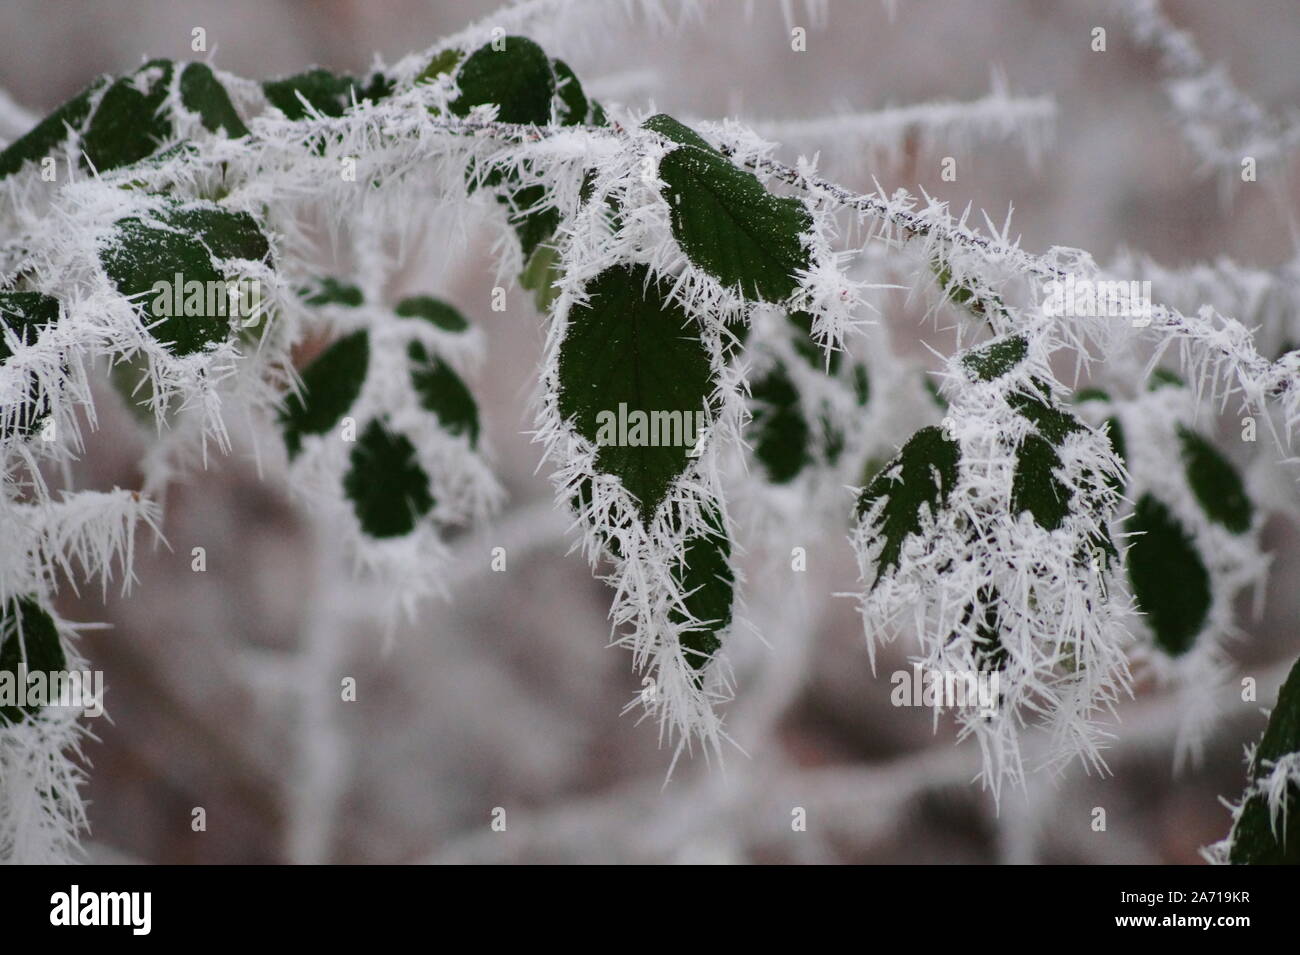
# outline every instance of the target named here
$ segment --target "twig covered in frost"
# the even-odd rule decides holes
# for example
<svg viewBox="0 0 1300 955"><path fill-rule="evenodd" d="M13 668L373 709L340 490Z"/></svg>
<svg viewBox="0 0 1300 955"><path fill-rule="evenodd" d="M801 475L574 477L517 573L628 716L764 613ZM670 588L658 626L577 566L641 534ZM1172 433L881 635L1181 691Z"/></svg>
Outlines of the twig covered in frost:
<svg viewBox="0 0 1300 955"><path fill-rule="evenodd" d="M1136 40L1158 53L1166 92L1178 117L1183 135L1202 163L1223 174L1236 178L1244 159L1251 158L1262 164L1280 162L1300 144L1300 115L1294 110L1275 118L1233 83L1223 65L1213 65L1205 58L1191 32L1177 28L1163 10L1160 0L1123 0L1115 5L1128 23Z"/></svg>
<svg viewBox="0 0 1300 955"><path fill-rule="evenodd" d="M1010 95L1002 78L996 73L990 94L972 101L943 100L856 113L846 112L806 119L748 120L749 125L763 137L807 150L820 150L825 163L835 169L850 172L866 168L877 168L882 161L896 164L909 144L924 152L942 142L945 148L959 149L973 141L1002 141L1021 138L1032 162L1037 161L1056 116L1056 103L1050 96L1020 97Z"/></svg>

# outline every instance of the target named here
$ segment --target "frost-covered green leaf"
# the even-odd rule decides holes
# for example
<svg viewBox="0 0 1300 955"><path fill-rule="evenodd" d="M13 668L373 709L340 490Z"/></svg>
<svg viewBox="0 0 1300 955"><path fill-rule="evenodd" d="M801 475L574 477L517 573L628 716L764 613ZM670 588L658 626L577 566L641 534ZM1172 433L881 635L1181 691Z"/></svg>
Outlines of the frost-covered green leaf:
<svg viewBox="0 0 1300 955"><path fill-rule="evenodd" d="M918 431L889 463L885 465L860 495L857 505L857 519L868 521L881 542L876 560L877 572L873 587L880 582L883 575L897 566L907 536L921 533L923 517L927 513L932 516L945 506L957 481L961 448L937 427L929 426Z"/></svg>
<svg viewBox="0 0 1300 955"><path fill-rule="evenodd" d="M1148 389L1153 391L1163 387L1174 387L1181 388L1185 387L1185 383L1181 376L1170 370L1158 366L1152 372L1148 380Z"/></svg>
<svg viewBox="0 0 1300 955"><path fill-rule="evenodd" d="M669 206L674 237L693 264L714 276L723 286L738 287L747 298L775 302L785 301L798 287L797 271L809 267L809 255L801 237L811 229L811 218L798 199L774 197L753 174L737 168L696 133L663 113L646 120L644 127L665 137L678 145L659 161L659 175L665 184L664 196Z"/></svg>
<svg viewBox="0 0 1300 955"><path fill-rule="evenodd" d="M559 255L554 246L545 244L537 247L519 277L520 286L534 293L534 301L539 311L546 312L559 294L555 284L561 273L559 266Z"/></svg>
<svg viewBox="0 0 1300 955"><path fill-rule="evenodd" d="M1008 396L1008 403L1020 414L1034 424L1039 434L1054 446L1059 447L1068 435L1075 432L1085 430L1086 426L1074 415L1060 407L1052 397L1049 388L1041 381L1031 380L1032 389L1020 391Z"/></svg>
<svg viewBox="0 0 1300 955"><path fill-rule="evenodd" d="M15 688L20 677L19 666L25 666L25 673L40 671L47 673L66 670L66 657L54 621L35 599L25 597L10 599L0 610L0 680L12 680ZM22 722L39 711L39 705L22 706L0 706L0 727Z"/></svg>
<svg viewBox="0 0 1300 955"><path fill-rule="evenodd" d="M138 161L154 153L172 134L172 119L165 108L174 71L173 63L159 59L148 62L133 74L114 81L99 101L82 139L82 146L86 159L93 168L101 172Z"/></svg>
<svg viewBox="0 0 1300 955"><path fill-rule="evenodd" d="M1300 661L1296 662L1283 685L1263 736L1252 757L1250 769L1250 785L1232 830L1228 860L1234 864L1272 865L1277 864L1300 865Z"/></svg>
<svg viewBox="0 0 1300 955"><path fill-rule="evenodd" d="M262 83L262 88L269 102L292 120L304 119L309 113L302 100L324 116L338 117L356 101L381 99L391 91L392 83L381 74L374 74L364 81L345 75L336 75L325 69L315 68L299 74Z"/></svg>
<svg viewBox="0 0 1300 955"><path fill-rule="evenodd" d="M655 445L641 444L610 442L600 433L602 424L617 419L621 407L629 414L681 413L692 417L704 411L714 387L708 352L693 322L679 305L669 299L670 284L639 266L614 266L596 276L585 289L589 302L571 308L559 358L559 411L563 418L572 419L578 432L598 447L596 462L600 471L616 476L637 501L642 519L648 525L674 479L689 465L691 448L681 444Z"/></svg>
<svg viewBox="0 0 1300 955"><path fill-rule="evenodd" d="M981 347L973 349L963 356L962 363L971 375L982 381L991 381L1007 373L1020 365L1028 353L1028 342L1023 336L1013 335L993 341Z"/></svg>
<svg viewBox="0 0 1300 955"><path fill-rule="evenodd" d="M60 316L59 302L54 298L40 293L19 291L15 292L0 292L0 368L13 355L6 339L12 334L21 344L30 344L36 341L42 329L58 321ZM42 403L37 381L32 380L28 386L27 400L18 407L6 408L0 416L0 421L5 422L5 430L0 432L0 436L13 431L24 434L29 432L41 415Z"/></svg>
<svg viewBox="0 0 1300 955"><path fill-rule="evenodd" d="M326 349L302 372L302 394L290 394L281 413L281 422L287 447L291 458L300 452L303 435L328 433L350 409L360 393L366 377L369 361L369 337L364 329L337 340Z"/></svg>
<svg viewBox="0 0 1300 955"><path fill-rule="evenodd" d="M1127 445L1122 423L1118 417L1112 415L1104 422L1104 428L1110 442L1112 450L1121 463L1125 462L1127 458ZM1108 484L1117 492L1124 491L1122 475L1116 474L1108 477Z"/></svg>
<svg viewBox="0 0 1300 955"><path fill-rule="evenodd" d="M74 97L57 108L26 133L0 152L0 180L18 171L25 162L36 162L51 153L68 138L69 129L79 132L89 115L93 98L109 80L100 78Z"/></svg>
<svg viewBox="0 0 1300 955"><path fill-rule="evenodd" d="M435 54L428 64L415 79L417 83L429 82L453 71L464 58L465 54L462 50L452 47Z"/></svg>
<svg viewBox="0 0 1300 955"><path fill-rule="evenodd" d="M326 277L319 280L314 286L303 290L304 301L311 306L340 305L354 308L363 305L364 297L361 289L352 284L343 282L332 277Z"/></svg>
<svg viewBox="0 0 1300 955"><path fill-rule="evenodd" d="M407 349L411 364L412 384L419 396L422 407L436 414L443 428L452 435L465 435L472 448L477 446L479 434L479 423L477 406L471 393L462 380L450 366L437 356L430 356L421 342L411 342Z"/></svg>
<svg viewBox="0 0 1300 955"><path fill-rule="evenodd" d="M417 459L415 448L406 436L393 432L378 420L372 420L360 435L350 456L350 467L344 477L344 493L353 503L356 515L364 532L373 538L387 538L405 535L413 530L418 520L430 511L435 503L430 488L429 476Z"/></svg>
<svg viewBox="0 0 1300 955"><path fill-rule="evenodd" d="M1239 475L1231 463L1203 437L1187 427L1180 427L1178 432L1188 484L1208 517L1235 534L1245 533L1251 526L1253 508Z"/></svg>
<svg viewBox="0 0 1300 955"><path fill-rule="evenodd" d="M545 52L534 42L524 37L514 35L503 37L497 50L492 43L485 44L467 58L457 74L460 96L450 104L451 111L459 116L466 116L473 106L496 103L498 119L504 122L544 125L551 119L552 98L556 92L555 76Z"/></svg>
<svg viewBox="0 0 1300 955"><path fill-rule="evenodd" d="M1187 652L1193 645L1206 620L1212 600L1209 574L1190 534L1164 504L1149 493L1140 498L1126 525L1126 530L1133 536L1125 558L1133 594L1138 606L1144 613L1158 645L1172 657Z"/></svg>
<svg viewBox="0 0 1300 955"><path fill-rule="evenodd" d="M720 634L731 624L735 579L730 563L731 544L723 530L693 536L686 542L683 561L676 565L674 574L683 595L684 609L694 623L680 634L679 641L689 664L696 670L702 669L721 646ZM675 606L670 615L674 623L687 624L688 618ZM721 522L711 521L716 529Z"/></svg>
<svg viewBox="0 0 1300 955"><path fill-rule="evenodd" d="M99 249L99 261L121 294L134 300L135 307L152 335L178 356L189 355L228 338L231 328L230 299L218 289L227 279L215 259L243 259L262 262L269 258L269 244L250 215L231 211L210 203L165 206L146 217L133 216L119 220ZM179 275L182 285L179 293L172 292ZM179 296L180 313L174 308Z"/></svg>
<svg viewBox="0 0 1300 955"><path fill-rule="evenodd" d="M1050 531L1060 528L1073 507L1073 492L1057 477L1063 463L1057 451L1068 435L1087 429L1082 422L1055 402L1045 384L1031 379L1032 390L1016 392L1008 396L1008 402L1016 411L1035 425L1037 433L1027 435L1018 449L1011 494L1012 514L1028 511L1038 525ZM962 365L980 381L992 381L1018 367L1027 355L1027 341L1021 336L1010 336L975 350L963 357Z"/></svg>
<svg viewBox="0 0 1300 955"><path fill-rule="evenodd" d="M422 319L445 331L455 333L466 331L470 324L456 308L442 301L428 295L419 295L405 298L398 302L395 308L395 314L401 317Z"/></svg>
<svg viewBox="0 0 1300 955"><path fill-rule="evenodd" d="M557 59L552 62L557 89L557 95L562 107L559 118L561 125L576 125L586 123L589 117L589 102L578 79L571 69L564 61Z"/></svg>
<svg viewBox="0 0 1300 955"><path fill-rule="evenodd" d="M779 484L791 482L811 460L809 450L810 430L801 407L799 394L784 365L778 362L770 370L754 381L751 387L754 405L749 431L754 453L771 482Z"/></svg>
<svg viewBox="0 0 1300 955"><path fill-rule="evenodd" d="M41 329L58 321L60 314L58 300L42 293L25 291L0 291L0 322L7 331L11 332L24 344L34 341ZM0 337L0 365L13 354L2 334Z"/></svg>
<svg viewBox="0 0 1300 955"><path fill-rule="evenodd" d="M233 105L224 87L205 63L190 63L182 71L179 86L181 101L185 108L199 115L203 126L213 132L224 130L229 137L236 138L247 135L248 130Z"/></svg>
<svg viewBox="0 0 1300 955"><path fill-rule="evenodd" d="M1072 492L1057 478L1056 473L1061 467L1061 461L1056 451L1048 441L1032 434L1027 436L1019 448L1011 493L1011 506L1013 514L1028 510L1038 525L1049 531L1058 529L1070 512Z"/></svg>

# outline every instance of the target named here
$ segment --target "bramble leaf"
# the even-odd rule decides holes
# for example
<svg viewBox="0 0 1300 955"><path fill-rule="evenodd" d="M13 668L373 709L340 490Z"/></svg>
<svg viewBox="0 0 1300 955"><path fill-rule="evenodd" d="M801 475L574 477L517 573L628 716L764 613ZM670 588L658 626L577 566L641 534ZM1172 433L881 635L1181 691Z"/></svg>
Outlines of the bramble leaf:
<svg viewBox="0 0 1300 955"><path fill-rule="evenodd" d="M19 665L24 664L28 673L40 671L48 673L66 670L66 657L53 619L32 597L10 599L0 610L0 673L12 674L13 681L19 680ZM40 710L40 705L33 704L25 706L0 706L0 727L20 723Z"/></svg>
<svg viewBox="0 0 1300 955"><path fill-rule="evenodd" d="M1212 600L1209 575L1190 535L1164 504L1150 494L1145 494L1139 500L1125 528L1135 535L1126 556L1127 569L1134 597L1140 610L1144 612L1157 644L1170 656L1177 656L1189 650L1204 625Z"/></svg>
<svg viewBox="0 0 1300 955"><path fill-rule="evenodd" d="M42 329L58 321L61 316L58 299L37 292L7 291L0 293L0 367L13 355L5 339L7 333L13 333L22 344L34 344ZM45 410L37 382L33 379L29 382L26 401L19 402L1 419L12 423L12 430L20 434L28 434L42 417Z"/></svg>
<svg viewBox="0 0 1300 955"><path fill-rule="evenodd" d="M642 125L679 145L660 160L659 175L665 184L665 197L670 209L673 234L691 262L728 287L738 287L745 297L771 302L785 301L799 287L795 272L809 267L809 256L801 237L811 229L811 218L798 199L774 197L753 174L739 169L698 135L666 114L657 114Z"/></svg>
<svg viewBox="0 0 1300 955"><path fill-rule="evenodd" d="M322 352L302 373L302 394L290 394L280 415L286 445L291 459L300 452L303 435L328 433L350 409L360 393L367 373L369 361L369 340L366 330L360 330L337 340Z"/></svg>
<svg viewBox="0 0 1300 955"><path fill-rule="evenodd" d="M906 537L922 532L922 514L927 510L933 517L945 506L957 481L960 449L956 442L946 437L940 427L928 426L916 432L893 459L880 470L861 494L857 506L858 520L870 520L872 528L884 539L877 560L877 576L871 587L876 586L885 573L897 567Z"/></svg>
<svg viewBox="0 0 1300 955"><path fill-rule="evenodd" d="M659 446L603 443L600 433L602 420L618 415L622 405L629 414L642 411L648 420L653 413L680 412L686 422L694 422L709 401L714 388L709 355L694 323L679 305L669 299L671 283L651 275L645 266L614 266L596 276L587 286L588 301L571 309L559 359L559 412L563 418L572 419L578 432L598 446L597 465L603 472L617 476L637 501L642 520L648 525L674 479L688 467L690 446L671 444Z"/></svg>
<svg viewBox="0 0 1300 955"><path fill-rule="evenodd" d="M183 314L173 314L171 290L178 277L187 287L191 283L224 283L225 277L214 259L268 260L269 246L253 218L244 212L234 212L209 203L195 203L187 205L170 205L143 217L129 217L117 221L109 239L100 246L99 261L121 294L134 300L136 309L154 337L181 357L226 339L230 331L229 298L204 296L202 304L191 309L187 304ZM161 282L168 292L156 288Z"/></svg>
<svg viewBox="0 0 1300 955"><path fill-rule="evenodd" d="M57 108L26 133L0 152L0 180L18 171L26 161L36 162L48 155L67 139L69 128L79 132L90 113L92 97L108 82L107 78L100 78L74 97Z"/></svg>
<svg viewBox="0 0 1300 955"><path fill-rule="evenodd" d="M373 538L399 537L410 532L420 518L431 510L435 503L430 490L429 477L417 460L414 446L405 436L391 431L377 419L365 428L350 456L350 466L343 483L345 494L354 503L354 509L363 530Z"/></svg>
<svg viewBox="0 0 1300 955"><path fill-rule="evenodd" d="M960 359L963 365L974 378L981 381L991 381L1014 369L1023 361L1028 352L1028 342L1023 336L1014 335L1008 337L997 339L970 351Z"/></svg>
<svg viewBox="0 0 1300 955"><path fill-rule="evenodd" d="M456 116L466 116L474 106L492 103L498 106L497 119L503 122L544 125L550 121L552 98L555 93L555 77L548 58L539 45L524 37L512 35L502 38L500 50L491 43L485 44L469 56L459 70L457 81L461 94L449 107Z"/></svg>
<svg viewBox="0 0 1300 955"><path fill-rule="evenodd" d="M236 111L224 87L205 63L189 63L182 72L179 87L181 101L185 108L199 115L203 126L214 133L221 128L232 138L238 138L248 134L248 129Z"/></svg>
<svg viewBox="0 0 1300 955"><path fill-rule="evenodd" d="M1235 534L1241 534L1250 529L1253 507L1236 469L1216 448L1200 435L1185 427L1179 427L1178 434L1188 483L1201 507L1209 518Z"/></svg>
<svg viewBox="0 0 1300 955"><path fill-rule="evenodd" d="M1234 864L1300 864L1300 786L1292 778L1281 795L1282 805L1276 829L1267 794L1258 791L1248 797L1233 828L1229 861ZM1269 776L1272 763L1300 752L1300 661L1296 662L1283 685L1263 737L1253 756L1250 772L1252 783L1258 786Z"/></svg>
<svg viewBox="0 0 1300 955"><path fill-rule="evenodd" d="M766 374L754 381L751 390L755 405L750 425L755 456L762 465L770 481L777 484L787 483L794 479L810 461L808 446L810 438L809 428L803 413L798 392L784 365L778 362Z"/></svg>
<svg viewBox="0 0 1300 955"><path fill-rule="evenodd" d="M349 307L360 307L365 299L360 288L352 284L342 282L332 277L326 277L319 280L313 287L301 291L306 303L313 306L338 305Z"/></svg>
<svg viewBox="0 0 1300 955"><path fill-rule="evenodd" d="M86 159L92 167L100 172L135 162L152 154L172 135L172 123L165 106L174 69L171 61L160 59L148 62L133 74L117 79L102 96L83 136L82 146Z"/></svg>
<svg viewBox="0 0 1300 955"><path fill-rule="evenodd" d="M714 532L692 537L685 543L684 560L675 566L674 576L683 593L685 609L698 624L680 634L679 641L688 662L696 671L701 670L721 646L720 634L731 624L735 578L730 563L731 544L724 531L715 528ZM685 623L686 617L674 606L669 615L678 624ZM717 528L720 523L714 514L713 526Z"/></svg>
<svg viewBox="0 0 1300 955"><path fill-rule="evenodd" d="M452 435L467 435L471 447L476 447L479 435L479 423L477 406L470 391L453 369L437 356L430 356L421 342L411 342L408 347L408 356L412 363L411 372L412 384L424 408L436 414L443 428Z"/></svg>
<svg viewBox="0 0 1300 955"><path fill-rule="evenodd" d="M409 296L398 302L395 308L395 315L406 318L420 318L447 332L458 333L469 329L469 323L458 310L446 303L427 295Z"/></svg>

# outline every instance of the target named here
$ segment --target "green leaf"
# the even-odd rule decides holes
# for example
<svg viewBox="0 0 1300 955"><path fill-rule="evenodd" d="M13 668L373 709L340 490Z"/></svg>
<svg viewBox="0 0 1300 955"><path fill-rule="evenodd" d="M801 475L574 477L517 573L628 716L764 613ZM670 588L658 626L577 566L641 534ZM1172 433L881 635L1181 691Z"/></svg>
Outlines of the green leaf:
<svg viewBox="0 0 1300 955"><path fill-rule="evenodd" d="M738 287L745 298L782 302L798 289L795 271L809 267L809 255L800 237L811 229L811 217L797 199L772 196L753 174L739 169L691 130L663 113L644 122L644 126L679 145L659 161L659 176L664 182L674 236L691 262L728 287Z"/></svg>
<svg viewBox="0 0 1300 955"><path fill-rule="evenodd" d="M1127 449L1125 436L1121 422L1118 416L1110 416L1105 423L1105 430L1112 449L1117 458L1123 463L1127 460ZM1119 476L1112 476L1107 478L1107 484L1117 492L1122 492L1124 488L1123 479Z"/></svg>
<svg viewBox="0 0 1300 955"><path fill-rule="evenodd" d="M113 234L99 249L100 262L120 293L135 301L136 309L154 337L182 357L228 338L231 325L229 300L224 295L204 296L203 302L191 308L182 294L183 314L176 314L171 290L179 275L182 283L223 283L226 278L213 259L269 259L269 245L250 215L231 211L209 203L197 203L185 206L176 205L157 210L146 219L131 217L116 221Z"/></svg>
<svg viewBox="0 0 1300 955"><path fill-rule="evenodd" d="M1208 573L1191 537L1164 504L1150 494L1144 494L1126 524L1126 530L1135 535L1126 557L1129 578L1137 605L1144 612L1157 644L1171 656L1178 656L1191 648L1207 617L1212 599Z"/></svg>
<svg viewBox="0 0 1300 955"><path fill-rule="evenodd" d="M460 312L450 305L430 296L419 295L405 298L396 305L394 313L400 317L424 319L444 331L455 333L465 332L470 325Z"/></svg>
<svg viewBox="0 0 1300 955"><path fill-rule="evenodd" d="M224 130L230 138L238 138L248 134L248 129L236 111L223 85L218 81L210 68L203 63L189 63L182 72L179 86L181 101L185 108L198 114L204 127L213 132Z"/></svg>
<svg viewBox="0 0 1300 955"><path fill-rule="evenodd" d="M1039 434L1054 446L1059 447L1069 434L1087 430L1086 426L1075 416L1057 405L1045 383L1033 378L1032 383L1037 393L1017 392L1007 397L1008 404L1020 414L1034 424Z"/></svg>
<svg viewBox="0 0 1300 955"><path fill-rule="evenodd" d="M171 61L158 59L147 63L130 76L120 78L111 85L100 100L82 140L82 146L86 159L93 168L101 172L138 161L154 153L172 134L171 118L165 107L174 70Z"/></svg>
<svg viewBox="0 0 1300 955"><path fill-rule="evenodd" d="M730 625L732 619L735 578L730 563L731 546L715 512L710 522L716 530L689 538L684 547L684 559L674 567L674 577L684 596L683 602L686 612L698 623L678 637L686 659L695 670L701 671L721 646L720 634ZM669 617L680 626L688 619L678 607L673 607Z"/></svg>
<svg viewBox="0 0 1300 955"><path fill-rule="evenodd" d="M67 139L69 128L79 132L90 113L92 97L109 81L105 78L99 78L83 91L57 108L29 131L0 152L0 180L18 171L26 161L36 162L48 155Z"/></svg>
<svg viewBox="0 0 1300 955"><path fill-rule="evenodd" d="M1037 524L1049 531L1058 529L1070 511L1071 492L1054 474L1061 466L1061 462L1052 444L1037 435L1026 436L1018 451L1011 493L1011 510L1014 515L1028 510Z"/></svg>
<svg viewBox="0 0 1300 955"><path fill-rule="evenodd" d="M353 502L355 512L363 530L373 538L391 538L409 533L420 519L432 509L435 503L430 490L428 476L417 460L414 447L405 436L391 432L379 420L369 422L350 456L350 470L345 474L343 485L346 496Z"/></svg>
<svg viewBox="0 0 1300 955"><path fill-rule="evenodd" d="M558 252L552 245L541 245L535 250L521 274L519 280L522 287L533 292L535 304L540 312L547 312L560 293L554 284L561 275Z"/></svg>
<svg viewBox="0 0 1300 955"><path fill-rule="evenodd" d="M326 116L339 117L350 104L350 97L356 83L347 76L338 76L324 69L316 68L285 78L265 82L261 85L268 101L292 120L303 120L309 113L300 98L304 99L317 111Z"/></svg>
<svg viewBox="0 0 1300 955"><path fill-rule="evenodd" d="M598 447L596 462L600 471L617 476L627 491L637 500L642 521L648 526L674 479L688 467L691 448L683 446L622 446L602 440L601 426L625 404L628 412L680 412L694 422L696 412L702 412L714 389L709 356L695 324L678 304L670 300L671 281L653 277L645 265L610 267L586 286L588 301L570 310L568 327L559 355L559 413L572 421L577 431Z"/></svg>
<svg viewBox="0 0 1300 955"><path fill-rule="evenodd" d="M31 597L10 599L0 612L0 672L11 674L15 685L19 677L18 666L24 664L28 673L37 672L66 671L66 658L53 618ZM0 726L11 725L23 722L27 716L36 714L40 709L39 705L32 704L24 707L12 706L0 706Z"/></svg>
<svg viewBox="0 0 1300 955"><path fill-rule="evenodd" d="M465 54L461 50L454 48L449 48L434 55L430 62L416 78L416 83L423 83L431 81L444 74L450 73L462 60Z"/></svg>
<svg viewBox="0 0 1300 955"><path fill-rule="evenodd" d="M784 365L779 362L752 384L751 391L755 404L750 425L753 436L754 453L772 483L783 484L792 481L810 461L809 448L810 432L802 410L798 393Z"/></svg>
<svg viewBox="0 0 1300 955"><path fill-rule="evenodd" d="M1000 639L1001 619L998 607L1001 598L998 589L990 584L977 589L977 602L968 603L963 610L962 625L968 625L978 615L975 636L976 649L974 654L980 671L1003 671L1010 658L1009 652Z"/></svg>
<svg viewBox="0 0 1300 955"><path fill-rule="evenodd" d="M195 203L176 207L165 214L165 220L171 226L196 235L216 259L242 259L257 262L267 262L270 258L269 243L252 216L244 212L233 212L213 203Z"/></svg>
<svg viewBox="0 0 1300 955"><path fill-rule="evenodd" d="M871 587L876 586L884 574L897 567L906 538L921 531L923 508L934 517L945 506L957 481L960 447L937 427L930 426L917 431L895 457L879 471L862 493L857 504L857 520L866 519L880 501L884 505L870 518L874 531L884 539L877 563L877 576Z"/></svg>
<svg viewBox="0 0 1300 955"><path fill-rule="evenodd" d="M1186 387L1183 379L1175 373L1167 369L1156 367L1148 378L1148 390L1153 391L1163 387Z"/></svg>
<svg viewBox="0 0 1300 955"><path fill-rule="evenodd" d="M1023 336L1015 335L994 340L965 354L961 360L964 367L976 380L988 382L1000 377L1017 367L1026 357L1028 350L1027 340Z"/></svg>
<svg viewBox="0 0 1300 955"><path fill-rule="evenodd" d="M369 358L368 332L360 330L338 340L325 349L302 373L302 394L289 394L280 416L287 448L291 459L300 452L302 435L328 433L350 409L360 393L367 374Z"/></svg>
<svg viewBox="0 0 1300 955"><path fill-rule="evenodd" d="M411 342L408 348L408 356L412 362L411 373L413 387L420 397L421 405L437 416L443 428L451 434L467 436L471 447L478 447L479 423L477 406L469 390L453 369L437 356L429 356L421 342Z"/></svg>
<svg viewBox="0 0 1300 955"><path fill-rule="evenodd" d="M34 344L43 329L57 322L60 317L59 301L39 292L0 292L0 368L13 355L2 332L12 332L23 345ZM13 418L13 428L5 436L14 433L29 435L48 410L36 380L32 378L29 382L26 401L20 403Z"/></svg>
<svg viewBox="0 0 1300 955"><path fill-rule="evenodd" d="M1230 861L1234 864L1277 864L1300 865L1300 787L1291 782L1283 798L1285 805L1279 815L1279 827L1286 821L1284 839L1281 832L1274 832L1268 801L1262 793L1248 798L1233 829ZM1266 763L1274 762L1289 754L1300 752L1300 661L1296 662L1283 685L1263 737L1254 754L1250 771L1252 780L1257 783L1268 775L1270 768Z"/></svg>
<svg viewBox="0 0 1300 955"><path fill-rule="evenodd" d="M494 49L492 43L485 44L468 57L458 73L457 81L461 94L449 107L456 116L466 116L474 106L492 103L498 106L497 119L503 122L544 125L550 121L552 101L555 91L555 78L549 59L538 45L525 37L507 36L501 41L502 49Z"/></svg>
<svg viewBox="0 0 1300 955"><path fill-rule="evenodd" d="M559 119L561 125L581 125L589 119L589 103L580 83L571 69L564 61L557 59L552 62L557 88L557 95L560 102Z"/></svg>
<svg viewBox="0 0 1300 955"><path fill-rule="evenodd" d="M305 302L312 306L339 305L347 307L360 307L364 300L362 291L357 286L329 277L319 279L314 288L308 288L301 291Z"/></svg>
<svg viewBox="0 0 1300 955"><path fill-rule="evenodd" d="M1236 469L1218 450L1199 434L1185 427L1179 427L1178 434L1188 483L1202 508L1209 518L1236 535L1250 530L1253 507Z"/></svg>
<svg viewBox="0 0 1300 955"><path fill-rule="evenodd" d="M33 344L42 329L57 322L60 317L59 303L57 299L37 292L23 291L2 291L0 295L0 325L13 332L23 344ZM0 334L0 366L13 355L4 339Z"/></svg>

